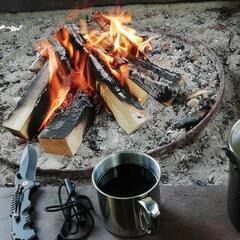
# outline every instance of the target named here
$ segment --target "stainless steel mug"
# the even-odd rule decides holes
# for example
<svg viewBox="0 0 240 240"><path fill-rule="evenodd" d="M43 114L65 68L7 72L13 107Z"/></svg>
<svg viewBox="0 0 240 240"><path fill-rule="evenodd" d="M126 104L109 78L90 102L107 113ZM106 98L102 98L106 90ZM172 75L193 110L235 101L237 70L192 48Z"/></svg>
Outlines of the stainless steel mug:
<svg viewBox="0 0 240 240"><path fill-rule="evenodd" d="M230 219L232 223L239 232L240 232L240 120L238 120L234 125L231 130L229 138L229 148L225 149L230 161L229 175L228 188L228 214Z"/></svg>
<svg viewBox="0 0 240 240"><path fill-rule="evenodd" d="M124 151L112 155L106 158L99 163L97 165L94 169L92 175L92 182L97 191L99 203L105 226L107 230L116 235L122 237L135 237L158 232L160 220L160 212L159 208L160 202L160 188L159 184L161 173L158 163L151 157L146 154L128 151ZM134 164L141 168L142 170L147 169L155 176L155 183L148 189L137 195L122 197L111 195L103 191L100 188L99 184L101 179L109 170L115 169L126 164ZM129 172L124 172L125 176ZM119 174L115 172L114 175Z"/></svg>

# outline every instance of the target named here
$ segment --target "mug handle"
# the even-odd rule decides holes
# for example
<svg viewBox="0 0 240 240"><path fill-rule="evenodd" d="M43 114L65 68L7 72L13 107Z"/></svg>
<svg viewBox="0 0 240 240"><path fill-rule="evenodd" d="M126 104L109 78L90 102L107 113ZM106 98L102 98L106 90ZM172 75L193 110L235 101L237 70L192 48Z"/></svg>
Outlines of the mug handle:
<svg viewBox="0 0 240 240"><path fill-rule="evenodd" d="M146 232L148 234L154 234L159 231L160 216L160 212L159 207L156 201L155 201L150 197L146 197L138 201L139 207L139 219L142 230Z"/></svg>

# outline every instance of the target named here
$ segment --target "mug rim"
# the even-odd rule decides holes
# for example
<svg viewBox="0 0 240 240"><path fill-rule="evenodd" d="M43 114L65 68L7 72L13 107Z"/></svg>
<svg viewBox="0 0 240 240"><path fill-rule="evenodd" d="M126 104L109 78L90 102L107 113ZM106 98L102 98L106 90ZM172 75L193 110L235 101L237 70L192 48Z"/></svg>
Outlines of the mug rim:
<svg viewBox="0 0 240 240"><path fill-rule="evenodd" d="M92 182L96 190L100 193L105 196L113 199L124 200L128 200L138 198L142 198L149 194L157 185L159 185L160 180L161 176L161 169L158 163L154 158L147 154L140 152L134 151L130 151L120 151L112 154L108 156L99 162L94 168L92 174ZM129 197L119 197L108 194L102 191L97 185L94 178L95 172L96 172L98 167L105 161L106 161L116 155L121 154L125 154L127 153L141 155L146 157L150 159L149 160L153 161L156 166L159 173L159 178L158 176L154 176L156 177L156 181L154 185L149 189L143 193ZM155 173L154 175L156 175Z"/></svg>
<svg viewBox="0 0 240 240"><path fill-rule="evenodd" d="M228 145L230 149L234 155L239 161L240 158L238 154L237 154L233 146L232 141L232 137L234 133L234 132L238 126L239 124L240 126L240 119L236 121L232 127L230 131L230 134L228 140Z"/></svg>

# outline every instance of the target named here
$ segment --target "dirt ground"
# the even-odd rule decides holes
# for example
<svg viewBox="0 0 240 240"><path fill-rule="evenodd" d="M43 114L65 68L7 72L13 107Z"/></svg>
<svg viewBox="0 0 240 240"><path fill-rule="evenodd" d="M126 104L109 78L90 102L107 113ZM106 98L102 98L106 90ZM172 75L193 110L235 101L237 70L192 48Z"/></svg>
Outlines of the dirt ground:
<svg viewBox="0 0 240 240"><path fill-rule="evenodd" d="M169 156L162 156L158 158L162 171L162 184L181 184L188 185L195 184L203 186L215 184L226 184L228 176L228 161L222 148L227 146L229 131L234 123L240 116L239 98L240 60L240 4L236 2L209 2L205 3L139 5L124 6L129 9L137 20L132 23L136 26L170 27L190 36L201 40L209 45L221 59L225 71L227 82L224 100L220 111L193 145L177 150ZM28 69L35 57L36 53L32 45L34 41L47 36L56 30L58 26L73 14L68 11L51 11L49 12L42 12L11 14L0 14L0 94L0 125L5 120L16 104L24 90L31 80L33 75ZM0 131L1 153L0 159L7 158L15 160L20 158L24 145L19 144L18 140L1 127ZM0 165L0 185L11 185L14 181L14 171L4 165ZM42 167L62 168L64 162L68 162L68 158L59 159L46 154L48 161L42 161ZM95 9L78 11L78 14L70 17L77 20ZM19 27L18 31L11 31L2 27L3 25ZM53 179L43 178L46 183L53 183ZM84 167L86 163L82 162L79 166ZM38 154L41 151L36 143ZM49 165L44 167L44 162Z"/></svg>

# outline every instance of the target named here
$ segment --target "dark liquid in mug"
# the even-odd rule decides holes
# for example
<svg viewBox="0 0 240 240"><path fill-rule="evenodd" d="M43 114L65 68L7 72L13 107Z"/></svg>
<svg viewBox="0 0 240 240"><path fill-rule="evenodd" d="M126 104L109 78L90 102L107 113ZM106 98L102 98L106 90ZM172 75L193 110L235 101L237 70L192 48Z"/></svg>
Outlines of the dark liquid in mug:
<svg viewBox="0 0 240 240"><path fill-rule="evenodd" d="M112 196L119 197L130 197L142 194L152 188L156 182L156 178L154 174L149 170L136 164L123 164L109 170L105 173L103 175L100 179L98 183L98 187L99 187L101 191Z"/></svg>

